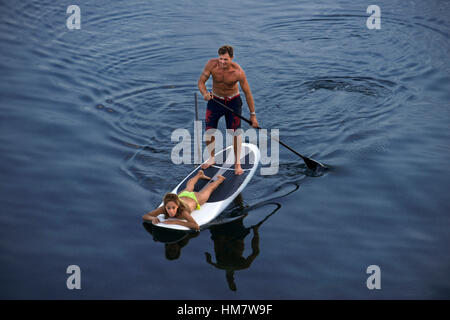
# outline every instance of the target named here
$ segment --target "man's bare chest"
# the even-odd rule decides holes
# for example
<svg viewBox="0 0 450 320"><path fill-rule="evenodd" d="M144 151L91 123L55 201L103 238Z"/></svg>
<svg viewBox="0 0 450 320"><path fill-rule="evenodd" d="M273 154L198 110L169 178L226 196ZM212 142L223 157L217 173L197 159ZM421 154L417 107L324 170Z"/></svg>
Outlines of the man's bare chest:
<svg viewBox="0 0 450 320"><path fill-rule="evenodd" d="M234 85L239 79L238 76L238 72L234 71L229 72L220 70L214 70L212 73L213 79L215 82L224 84L230 86Z"/></svg>

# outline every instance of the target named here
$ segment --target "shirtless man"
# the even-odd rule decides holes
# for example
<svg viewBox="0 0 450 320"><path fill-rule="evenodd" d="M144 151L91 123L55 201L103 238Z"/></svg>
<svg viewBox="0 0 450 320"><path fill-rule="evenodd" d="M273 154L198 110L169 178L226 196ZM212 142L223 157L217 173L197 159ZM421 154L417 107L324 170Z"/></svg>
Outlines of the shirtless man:
<svg viewBox="0 0 450 320"><path fill-rule="evenodd" d="M212 129L217 129L218 120L225 115L227 129L235 130L240 128L240 118L224 108L214 100L216 100L229 107L238 114L242 114L242 101L239 92L238 82L245 95L250 114L250 119L252 122L252 127L259 127L256 116L254 103L250 88L243 69L237 63L233 62L233 47L226 45L218 49L219 57L208 61L198 81L198 87L205 100L208 101L206 113L206 126L205 130ZM240 175L244 173L240 163L240 153L242 141L240 136L235 135L233 141L235 160L235 174ZM202 169L206 169L215 163L214 136L205 142L212 156L202 165ZM213 85L212 92L208 92L205 83L212 74L213 80Z"/></svg>

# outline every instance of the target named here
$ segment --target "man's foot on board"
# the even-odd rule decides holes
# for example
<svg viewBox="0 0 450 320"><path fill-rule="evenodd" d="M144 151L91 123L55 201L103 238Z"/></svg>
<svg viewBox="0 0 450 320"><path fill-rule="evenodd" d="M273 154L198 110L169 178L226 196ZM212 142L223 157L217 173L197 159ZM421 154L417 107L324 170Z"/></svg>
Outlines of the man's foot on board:
<svg viewBox="0 0 450 320"><path fill-rule="evenodd" d="M236 175L241 175L245 172L244 171L241 166L240 164L235 164L235 170L234 168L235 174Z"/></svg>
<svg viewBox="0 0 450 320"><path fill-rule="evenodd" d="M199 170L197 174L198 175L200 179L210 180L211 178L205 175L203 170Z"/></svg>
<svg viewBox="0 0 450 320"><path fill-rule="evenodd" d="M214 157L210 157L212 158L209 158L206 162L201 165L201 169L206 169L215 164L215 160Z"/></svg>

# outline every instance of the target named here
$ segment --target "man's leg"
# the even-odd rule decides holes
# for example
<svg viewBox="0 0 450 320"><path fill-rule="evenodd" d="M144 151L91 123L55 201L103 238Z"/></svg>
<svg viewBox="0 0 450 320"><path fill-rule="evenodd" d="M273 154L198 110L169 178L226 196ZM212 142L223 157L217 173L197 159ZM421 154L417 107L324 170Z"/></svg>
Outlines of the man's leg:
<svg viewBox="0 0 450 320"><path fill-rule="evenodd" d="M241 166L240 159L242 143L242 135L240 134L234 136L234 145L235 165L235 174L238 175L242 175L244 172Z"/></svg>
<svg viewBox="0 0 450 320"><path fill-rule="evenodd" d="M207 106L205 118L205 126L206 134L205 141L209 156L211 157L200 167L203 169L205 169L216 163L215 162L215 138L210 129L217 130L218 122L222 114L221 109L218 109L218 107L213 100L210 100ZM210 131L208 134L208 130Z"/></svg>
<svg viewBox="0 0 450 320"><path fill-rule="evenodd" d="M240 159L241 149L242 145L241 124L240 118L236 115L230 112L227 112L226 115L227 129L231 129L234 135L233 140L233 146L235 158L235 175L242 175L244 172L241 166ZM234 112L240 115L242 112L242 101L240 97L237 97L229 102L229 107L234 110Z"/></svg>
<svg viewBox="0 0 450 320"><path fill-rule="evenodd" d="M215 137L216 136L212 135L210 137L205 140L208 152L209 155L210 153L210 158L203 164L201 166L202 169L205 169L215 164Z"/></svg>

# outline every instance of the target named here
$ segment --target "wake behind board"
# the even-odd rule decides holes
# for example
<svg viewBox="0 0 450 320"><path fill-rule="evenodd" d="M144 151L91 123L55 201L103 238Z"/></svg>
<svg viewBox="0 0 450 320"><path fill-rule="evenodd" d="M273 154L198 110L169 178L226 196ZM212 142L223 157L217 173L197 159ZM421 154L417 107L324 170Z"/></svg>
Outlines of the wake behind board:
<svg viewBox="0 0 450 320"><path fill-rule="evenodd" d="M200 192L210 181L214 181L219 174L226 178L212 194L207 202L201 206L200 210L194 210L191 215L200 227L210 222L220 214L236 197L246 186L253 176L258 166L260 159L260 152L256 145L243 142L240 156L241 166L244 171L243 175L235 175L234 170L234 151L232 145L215 154L216 164L208 168L203 170L205 175L211 177L211 180L206 180L200 179L195 186L194 192ZM170 192L178 194L185 189L188 180L196 175L201 168L201 164L194 170ZM159 223L155 226L172 229L183 230L191 230L187 227L175 224L169 224ZM161 221L167 220L163 213L157 217ZM223 159L221 164L218 160ZM161 202L160 206L164 205Z"/></svg>

